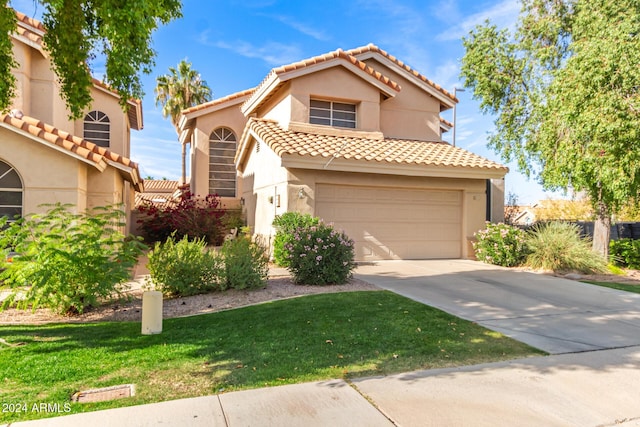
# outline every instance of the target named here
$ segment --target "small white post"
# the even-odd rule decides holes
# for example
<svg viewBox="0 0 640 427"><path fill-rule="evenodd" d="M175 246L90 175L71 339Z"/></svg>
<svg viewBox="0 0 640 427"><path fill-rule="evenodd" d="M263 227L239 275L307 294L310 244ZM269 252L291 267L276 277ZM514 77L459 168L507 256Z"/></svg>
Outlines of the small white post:
<svg viewBox="0 0 640 427"><path fill-rule="evenodd" d="M142 309L142 335L160 334L162 331L162 320L163 302L162 293L158 291L145 291L143 294Z"/></svg>

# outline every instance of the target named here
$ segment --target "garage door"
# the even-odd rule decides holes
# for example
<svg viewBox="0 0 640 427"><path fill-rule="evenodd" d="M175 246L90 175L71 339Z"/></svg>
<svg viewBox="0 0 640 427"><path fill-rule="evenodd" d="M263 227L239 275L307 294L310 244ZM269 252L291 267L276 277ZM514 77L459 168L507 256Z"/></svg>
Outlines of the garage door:
<svg viewBox="0 0 640 427"><path fill-rule="evenodd" d="M462 191L451 191L389 188L324 184L317 184L316 189L316 215L328 222L333 222L338 229L342 229L356 242L356 260L401 259L461 258L462 212Z"/></svg>

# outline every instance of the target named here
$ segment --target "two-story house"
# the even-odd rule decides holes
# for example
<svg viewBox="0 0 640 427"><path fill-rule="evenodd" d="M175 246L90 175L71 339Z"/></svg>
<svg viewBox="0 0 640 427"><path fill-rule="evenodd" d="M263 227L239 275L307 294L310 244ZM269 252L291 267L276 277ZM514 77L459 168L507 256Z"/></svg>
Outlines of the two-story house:
<svg viewBox="0 0 640 427"><path fill-rule="evenodd" d="M130 130L142 128L142 106L138 100L128 100L126 113L119 105L119 95L95 79L91 91L93 102L82 119L71 120L61 93L57 77L51 67L51 62L42 40L45 29L39 21L18 13L18 29L12 36L13 50L18 66L14 71L17 81L17 89L10 114L0 114L0 215L12 216L39 213L47 209L40 205L57 203L72 204L79 211L97 206L123 204L128 214L134 199L134 191L143 189L137 165L128 158L130 151Z"/></svg>
<svg viewBox="0 0 640 427"><path fill-rule="evenodd" d="M218 193L226 205L241 204L246 211L248 223L263 241L270 241L274 233L272 222L275 216L290 211L309 213L334 224L355 240L357 260L440 258L464 258L472 256L471 241L475 232L483 227L489 211L502 212L501 197L489 194L491 180L502 179L508 171L506 167L443 141L441 136L453 125L440 117L440 113L453 107L457 101L453 95L377 46L370 45L347 51L340 50L273 69L257 87L184 110L180 124L181 142L191 144L191 189L196 194Z"/></svg>

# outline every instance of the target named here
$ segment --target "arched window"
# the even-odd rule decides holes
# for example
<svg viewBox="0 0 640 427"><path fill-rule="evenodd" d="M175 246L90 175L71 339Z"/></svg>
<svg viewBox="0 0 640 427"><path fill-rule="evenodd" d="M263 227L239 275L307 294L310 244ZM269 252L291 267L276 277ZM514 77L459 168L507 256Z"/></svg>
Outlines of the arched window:
<svg viewBox="0 0 640 427"><path fill-rule="evenodd" d="M234 162L237 141L235 133L229 128L222 127L216 129L211 133L209 141L209 192L212 194L217 194L222 197L236 197L236 170Z"/></svg>
<svg viewBox="0 0 640 427"><path fill-rule="evenodd" d="M91 111L84 117L84 139L94 143L99 146L107 148L110 146L110 122L107 115L100 111Z"/></svg>
<svg viewBox="0 0 640 427"><path fill-rule="evenodd" d="M22 216L23 194L23 186L21 178L15 169L8 164L0 160L0 217L4 216L13 219L17 216Z"/></svg>

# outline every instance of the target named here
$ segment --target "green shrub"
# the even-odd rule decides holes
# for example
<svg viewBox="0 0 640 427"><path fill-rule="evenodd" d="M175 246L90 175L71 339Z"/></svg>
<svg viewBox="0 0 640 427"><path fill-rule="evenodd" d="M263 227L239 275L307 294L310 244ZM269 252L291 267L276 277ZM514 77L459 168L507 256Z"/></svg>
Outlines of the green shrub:
<svg viewBox="0 0 640 427"><path fill-rule="evenodd" d="M92 306L96 306L101 300L120 296L122 289L121 284L131 279L131 270L145 247L138 239L125 237L120 231L124 226L125 215L120 207L111 206L92 209L80 214L72 213L70 205L52 205L45 214L26 217L10 224L0 232L0 243L3 248L9 248L19 254L11 263L6 263L0 277L4 287L9 287L12 291L2 304L2 308L13 306L23 309L31 306L34 310L42 305L60 314L77 314Z"/></svg>
<svg viewBox="0 0 640 427"><path fill-rule="evenodd" d="M148 255L148 267L152 281L156 288L166 296L187 296L205 293L221 289L224 285L224 268L222 258L214 252L207 251L205 239L189 240L186 235L176 243L174 236L170 236L164 243L157 242Z"/></svg>
<svg viewBox="0 0 640 427"><path fill-rule="evenodd" d="M495 224L487 223L487 228L474 234L477 241L473 242L476 258L480 261L491 264L507 267L511 267L521 265L525 261L527 254L527 250L525 242L525 232L516 227L502 223Z"/></svg>
<svg viewBox="0 0 640 427"><path fill-rule="evenodd" d="M260 246L252 242L248 238L242 237L225 242L221 250L225 266L225 275L224 288L243 289L261 288L266 286L268 277L268 257L264 249Z"/></svg>
<svg viewBox="0 0 640 427"><path fill-rule="evenodd" d="M530 253L527 258L527 265L533 268L559 272L576 271L587 273L607 271L607 264L601 255L593 251L589 239L583 239L580 234L580 226L564 222L549 222L534 227L528 234L527 243Z"/></svg>
<svg viewBox="0 0 640 427"><path fill-rule="evenodd" d="M340 284L346 283L352 275L352 271L355 267L354 256L354 242L342 232L338 232L331 226L318 221L318 225L302 226L297 228L292 235L292 241L287 243L285 249L288 255L289 263L288 268L292 275L295 283L311 285Z"/></svg>
<svg viewBox="0 0 640 427"><path fill-rule="evenodd" d="M276 229L276 233L273 244L273 253L274 261L278 266L285 267L289 267L289 254L286 248L288 244L292 243L294 234L299 227L309 227L318 225L320 219L307 214L303 214L296 212L287 212L274 218L273 225Z"/></svg>
<svg viewBox="0 0 640 427"><path fill-rule="evenodd" d="M640 240L636 240L628 238L616 240L610 241L610 254L611 262L622 267L634 269L640 269Z"/></svg>

